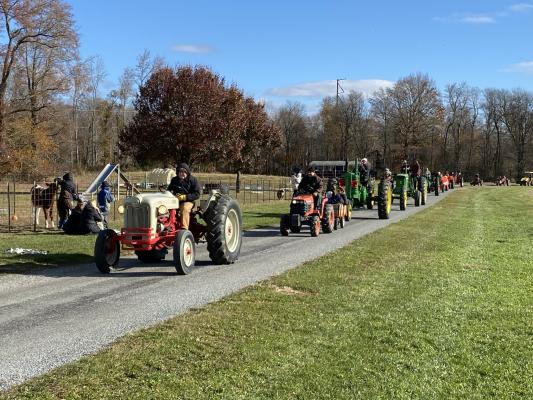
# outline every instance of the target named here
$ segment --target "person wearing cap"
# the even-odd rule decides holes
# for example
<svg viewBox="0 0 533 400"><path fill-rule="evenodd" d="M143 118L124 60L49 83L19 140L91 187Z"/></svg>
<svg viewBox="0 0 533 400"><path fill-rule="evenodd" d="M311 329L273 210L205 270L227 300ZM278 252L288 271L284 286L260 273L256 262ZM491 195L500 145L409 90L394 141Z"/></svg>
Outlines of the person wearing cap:
<svg viewBox="0 0 533 400"><path fill-rule="evenodd" d="M111 192L110 188L110 184L104 180L101 185L101 189L97 196L98 207L101 215L103 219L103 224L106 229L108 228L108 217L110 209L109 206L113 201L115 201L114 197Z"/></svg>
<svg viewBox="0 0 533 400"><path fill-rule="evenodd" d="M176 172L177 176L173 177L168 187L168 191L172 192L177 197L180 202L180 220L181 224L184 229L189 229L190 219L190 214L194 205L194 203L200 196L201 189L198 181L191 173L189 166L184 163L177 165Z"/></svg>
<svg viewBox="0 0 533 400"><path fill-rule="evenodd" d="M59 215L58 224L58 228L61 229L68 218L71 210L74 208L74 201L79 198L76 191L76 186L73 179L73 175L70 171L64 174L63 179L57 179L60 186L60 193L57 201L58 217Z"/></svg>
<svg viewBox="0 0 533 400"><path fill-rule="evenodd" d="M315 205L317 208L321 201L322 182L321 178L316 175L316 170L312 167L308 167L306 175L305 174L300 183L298 188L298 192L304 194L313 194L315 201Z"/></svg>
<svg viewBox="0 0 533 400"><path fill-rule="evenodd" d="M359 172L360 176L361 185L367 187L369 182L370 174L370 165L367 158L362 158L358 167Z"/></svg>

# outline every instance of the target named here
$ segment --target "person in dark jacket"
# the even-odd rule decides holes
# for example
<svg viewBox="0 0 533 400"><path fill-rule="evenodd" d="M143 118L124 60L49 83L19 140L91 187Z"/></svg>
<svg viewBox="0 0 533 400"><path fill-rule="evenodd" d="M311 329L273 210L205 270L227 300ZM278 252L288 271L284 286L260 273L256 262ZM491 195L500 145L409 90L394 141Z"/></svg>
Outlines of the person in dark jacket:
<svg viewBox="0 0 533 400"><path fill-rule="evenodd" d="M312 167L308 167L306 175L302 179L300 183L298 188L298 192L304 194L312 194L315 200L315 207L317 207L321 202L322 182L321 178L316 175L316 170Z"/></svg>
<svg viewBox="0 0 533 400"><path fill-rule="evenodd" d="M89 201L83 208L81 215L81 221L80 234L94 233L98 234L101 230L97 223L103 220L101 215L98 209Z"/></svg>
<svg viewBox="0 0 533 400"><path fill-rule="evenodd" d="M76 187L74 182L72 173L67 172L59 182L60 188L60 192L59 197L57 202L57 206L59 219L58 224L58 228L61 229L67 220L71 210L74 208L74 201L78 199L78 196L76 192Z"/></svg>
<svg viewBox="0 0 533 400"><path fill-rule="evenodd" d="M97 195L98 207L101 215L103 219L103 224L106 229L108 228L108 224L109 206L115 199L111 192L109 183L107 181L103 181L101 185L101 189Z"/></svg>
<svg viewBox="0 0 533 400"><path fill-rule="evenodd" d="M366 187L368 186L370 177L370 163L369 163L367 158L362 158L358 167L358 172L359 170L361 184Z"/></svg>
<svg viewBox="0 0 533 400"><path fill-rule="evenodd" d="M181 224L184 229L189 229L190 219L190 214L194 205L194 203L200 196L201 189L198 181L191 173L189 166L184 163L177 165L176 171L177 176L172 179L168 187L168 191L172 192L180 200L180 220Z"/></svg>
<svg viewBox="0 0 533 400"><path fill-rule="evenodd" d="M72 209L70 214L66 222L61 226L64 232L69 235L77 235L81 234L82 216L83 206L83 202L80 200L78 200L76 206Z"/></svg>

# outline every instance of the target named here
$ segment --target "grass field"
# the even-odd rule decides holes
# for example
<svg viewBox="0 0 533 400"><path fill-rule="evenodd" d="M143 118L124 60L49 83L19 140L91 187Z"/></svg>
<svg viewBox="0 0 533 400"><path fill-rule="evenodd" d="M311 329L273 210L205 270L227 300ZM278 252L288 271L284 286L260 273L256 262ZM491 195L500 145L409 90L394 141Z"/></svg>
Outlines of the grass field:
<svg viewBox="0 0 533 400"><path fill-rule="evenodd" d="M533 192L527 188L509 188L469 188L457 191L433 207L354 242L350 245L271 280L256 285L203 308L194 310L161 324L127 336L98 354L84 358L2 394L0 398L70 398L270 399L533 399L533 259L531 248L533 233Z"/></svg>
<svg viewBox="0 0 533 400"><path fill-rule="evenodd" d="M93 235L79 236L70 236L58 231L44 231L36 233L31 232L11 233L0 233L0 273L13 272L23 272L31 268L56 264L60 265L76 263L92 262L95 238ZM259 227L279 224L280 214L288 211L288 201L276 201L276 202L242 205L244 230L248 230ZM17 247L49 251L47 255L12 255L3 253L7 249ZM117 220L110 223L111 228L120 229L121 222Z"/></svg>

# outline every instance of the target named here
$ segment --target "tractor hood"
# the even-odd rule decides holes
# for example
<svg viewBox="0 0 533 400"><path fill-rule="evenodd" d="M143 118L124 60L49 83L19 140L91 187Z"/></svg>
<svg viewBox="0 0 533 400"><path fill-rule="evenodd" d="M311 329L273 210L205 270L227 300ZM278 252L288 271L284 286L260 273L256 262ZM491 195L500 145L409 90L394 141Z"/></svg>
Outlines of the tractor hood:
<svg viewBox="0 0 533 400"><path fill-rule="evenodd" d="M157 210L160 206L164 206L168 209L179 209L179 200L171 193L167 191L162 193L152 193L140 194L130 197L125 198L124 203L125 208L124 221L124 228L152 228L155 232L156 228L157 218Z"/></svg>

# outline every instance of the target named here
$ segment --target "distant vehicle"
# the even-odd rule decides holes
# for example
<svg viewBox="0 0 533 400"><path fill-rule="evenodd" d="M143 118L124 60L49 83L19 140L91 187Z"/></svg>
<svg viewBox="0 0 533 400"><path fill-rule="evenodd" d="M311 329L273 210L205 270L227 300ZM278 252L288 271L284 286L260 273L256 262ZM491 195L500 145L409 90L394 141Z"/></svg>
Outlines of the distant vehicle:
<svg viewBox="0 0 533 400"><path fill-rule="evenodd" d="M349 161L347 166L345 161L312 161L309 165L310 167L314 167L318 175L324 178L338 178L342 177L348 171L353 169L356 165L356 161Z"/></svg>

